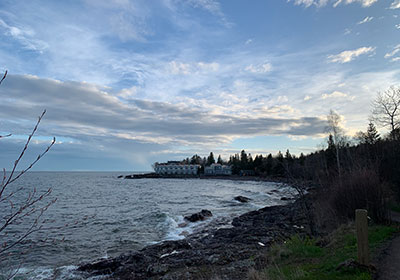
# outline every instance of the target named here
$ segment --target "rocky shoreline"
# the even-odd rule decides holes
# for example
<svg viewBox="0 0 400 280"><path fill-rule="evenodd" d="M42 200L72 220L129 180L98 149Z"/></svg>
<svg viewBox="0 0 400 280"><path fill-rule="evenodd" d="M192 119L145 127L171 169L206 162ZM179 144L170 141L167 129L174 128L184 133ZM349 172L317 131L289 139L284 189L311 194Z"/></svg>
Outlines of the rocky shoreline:
<svg viewBox="0 0 400 280"><path fill-rule="evenodd" d="M176 241L166 241L146 247L138 251L131 252L112 259L101 260L82 265L78 268L87 276L102 275L106 279L214 279L245 279L249 269L265 263L265 254L272 243L282 241L295 234L308 234L308 222L303 209L303 199L299 199L286 205L268 207L246 213L232 220L232 226L228 228L210 229L187 236L185 239Z"/></svg>

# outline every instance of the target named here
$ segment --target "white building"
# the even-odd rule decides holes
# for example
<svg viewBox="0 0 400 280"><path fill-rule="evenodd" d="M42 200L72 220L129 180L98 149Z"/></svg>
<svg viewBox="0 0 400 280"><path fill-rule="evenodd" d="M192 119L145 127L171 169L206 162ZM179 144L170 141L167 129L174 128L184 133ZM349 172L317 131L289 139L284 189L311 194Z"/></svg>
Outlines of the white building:
<svg viewBox="0 0 400 280"><path fill-rule="evenodd" d="M232 170L230 166L226 165L222 165L217 163L218 164L211 164L211 166L206 166L204 172L205 175L232 175Z"/></svg>
<svg viewBox="0 0 400 280"><path fill-rule="evenodd" d="M176 162L170 161L166 163L157 163L154 165L154 169L157 174L164 175L197 175L198 173L199 165L191 164L184 164L180 162Z"/></svg>

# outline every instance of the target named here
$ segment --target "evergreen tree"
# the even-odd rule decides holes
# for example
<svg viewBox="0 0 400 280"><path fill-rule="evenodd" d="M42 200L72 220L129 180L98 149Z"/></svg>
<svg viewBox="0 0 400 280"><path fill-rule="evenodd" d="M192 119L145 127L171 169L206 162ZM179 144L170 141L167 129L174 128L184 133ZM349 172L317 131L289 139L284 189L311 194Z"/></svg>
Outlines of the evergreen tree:
<svg viewBox="0 0 400 280"><path fill-rule="evenodd" d="M285 174L284 163L284 159L283 154L279 151L276 157L277 162L276 163L274 166L273 171L273 175L278 176L283 176Z"/></svg>
<svg viewBox="0 0 400 280"><path fill-rule="evenodd" d="M364 139L366 144L372 145L376 143L380 140L380 136L375 126L371 121L368 126L367 132L365 135L365 139Z"/></svg>
<svg viewBox="0 0 400 280"><path fill-rule="evenodd" d="M240 167L242 170L246 170L248 167L248 158L246 152L243 150L242 149L240 156Z"/></svg>
<svg viewBox="0 0 400 280"><path fill-rule="evenodd" d="M271 175L272 173L272 172L274 165L274 160L272 154L270 153L267 157L266 159L265 168L267 175Z"/></svg>
<svg viewBox="0 0 400 280"><path fill-rule="evenodd" d="M337 160L336 153L336 148L337 148L334 142L334 139L332 134L330 134L327 141L328 145L328 147L325 152L326 165L328 169L328 171L334 169L336 170L337 166L337 162L335 161Z"/></svg>
<svg viewBox="0 0 400 280"><path fill-rule="evenodd" d="M289 149L288 148L285 154L285 158L289 163L293 162L293 158L291 154L290 153Z"/></svg>
<svg viewBox="0 0 400 280"><path fill-rule="evenodd" d="M212 164L216 163L215 162L214 156L212 152L210 152L210 154L207 159L206 165L209 166Z"/></svg>
<svg viewBox="0 0 400 280"><path fill-rule="evenodd" d="M223 159L222 161L221 155L219 155L217 161L218 164L223 164Z"/></svg>
<svg viewBox="0 0 400 280"><path fill-rule="evenodd" d="M305 161L305 157L303 153L301 153L299 157L299 164L302 166L304 166Z"/></svg>

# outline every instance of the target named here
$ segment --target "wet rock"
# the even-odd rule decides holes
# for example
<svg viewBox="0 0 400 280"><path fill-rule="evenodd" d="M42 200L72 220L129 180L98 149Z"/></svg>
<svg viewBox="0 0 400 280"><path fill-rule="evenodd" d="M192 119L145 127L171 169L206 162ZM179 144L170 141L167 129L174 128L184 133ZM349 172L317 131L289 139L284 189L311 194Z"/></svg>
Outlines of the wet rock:
<svg viewBox="0 0 400 280"><path fill-rule="evenodd" d="M281 197L282 202L283 201L287 201L292 199L291 198L285 197Z"/></svg>
<svg viewBox="0 0 400 280"><path fill-rule="evenodd" d="M184 231L180 233L179 236L184 236L185 237L189 235L189 232L188 231Z"/></svg>
<svg viewBox="0 0 400 280"><path fill-rule="evenodd" d="M204 209L199 212L191 215L189 216L185 216L184 219L190 222L196 222L205 220L207 218L212 216L212 215L211 211Z"/></svg>
<svg viewBox="0 0 400 280"><path fill-rule="evenodd" d="M182 228L187 226L189 224L185 222L181 222L183 223L179 223L178 226L178 227Z"/></svg>
<svg viewBox="0 0 400 280"><path fill-rule="evenodd" d="M244 203L246 203L250 201L251 199L247 197L243 196L237 196L233 198L235 199L234 200Z"/></svg>
<svg viewBox="0 0 400 280"><path fill-rule="evenodd" d="M249 266L254 265L254 260L265 256L270 244L278 240L282 240L296 234L305 234L308 222L303 213L301 202L297 201L284 205L267 207L241 215L233 220L230 228L207 228L207 234L191 234L183 240L161 242L113 259L104 260L80 266L79 270L84 271L88 276L103 275L108 275L113 279L210 279L216 275L222 279L237 280L246 279ZM201 212L188 216L186 220L201 220L212 215L209 210L202 210Z"/></svg>

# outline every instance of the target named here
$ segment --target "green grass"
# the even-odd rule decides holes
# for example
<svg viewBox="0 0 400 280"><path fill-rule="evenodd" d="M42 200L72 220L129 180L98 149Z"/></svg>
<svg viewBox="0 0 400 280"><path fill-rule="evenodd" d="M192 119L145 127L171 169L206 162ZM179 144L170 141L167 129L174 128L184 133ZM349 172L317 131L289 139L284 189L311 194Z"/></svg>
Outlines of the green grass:
<svg viewBox="0 0 400 280"><path fill-rule="evenodd" d="M271 265L258 273L258 277L252 279L265 279L272 280L276 279L299 280L318 280L322 279L333 280L367 280L372 279L369 272L354 269L336 270L339 264L351 258L357 259L357 247L354 229L350 226L340 228L328 238L329 244L324 246L318 246L319 240L294 236L289 240L283 244L273 246L270 253ZM384 241L391 237L398 229L388 226L375 225L369 227L369 241L371 253Z"/></svg>

